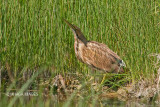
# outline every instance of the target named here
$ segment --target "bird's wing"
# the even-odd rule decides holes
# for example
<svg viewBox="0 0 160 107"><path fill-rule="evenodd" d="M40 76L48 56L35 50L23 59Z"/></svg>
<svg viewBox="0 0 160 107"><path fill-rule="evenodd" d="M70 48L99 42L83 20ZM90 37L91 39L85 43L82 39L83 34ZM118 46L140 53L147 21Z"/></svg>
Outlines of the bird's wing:
<svg viewBox="0 0 160 107"><path fill-rule="evenodd" d="M104 44L92 41L93 42L88 42L87 47L83 48L82 52L83 60L82 58L83 62L84 62L94 67L95 68L110 72L120 69L119 68L121 60L119 56L110 49Z"/></svg>

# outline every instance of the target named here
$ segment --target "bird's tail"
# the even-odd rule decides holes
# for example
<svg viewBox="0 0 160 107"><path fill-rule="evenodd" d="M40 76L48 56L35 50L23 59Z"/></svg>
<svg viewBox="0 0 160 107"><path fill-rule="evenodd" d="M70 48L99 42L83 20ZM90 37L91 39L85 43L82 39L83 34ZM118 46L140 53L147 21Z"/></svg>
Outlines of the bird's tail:
<svg viewBox="0 0 160 107"><path fill-rule="evenodd" d="M126 65L124 61L122 60L121 59L120 67L126 67Z"/></svg>

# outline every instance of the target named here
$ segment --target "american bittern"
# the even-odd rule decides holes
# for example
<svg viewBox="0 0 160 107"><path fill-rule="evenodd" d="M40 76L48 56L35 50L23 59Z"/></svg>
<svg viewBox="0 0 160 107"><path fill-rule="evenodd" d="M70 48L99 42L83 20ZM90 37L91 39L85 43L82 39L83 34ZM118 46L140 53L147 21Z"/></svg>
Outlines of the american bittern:
<svg viewBox="0 0 160 107"><path fill-rule="evenodd" d="M114 52L110 49L104 44L93 41L88 41L84 36L80 29L76 26L72 24L65 20L64 20L69 26L72 30L74 35L74 40L75 40L74 44L74 48L76 56L80 61L92 67L93 68L100 70L102 70L106 72L116 72L114 73L122 72L123 70L123 66L125 66L125 64L121 58Z"/></svg>

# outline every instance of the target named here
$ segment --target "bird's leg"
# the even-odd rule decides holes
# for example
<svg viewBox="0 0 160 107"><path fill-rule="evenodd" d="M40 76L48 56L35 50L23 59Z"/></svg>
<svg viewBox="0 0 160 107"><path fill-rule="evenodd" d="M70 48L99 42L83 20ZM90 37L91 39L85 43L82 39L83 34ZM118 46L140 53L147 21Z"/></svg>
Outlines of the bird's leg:
<svg viewBox="0 0 160 107"><path fill-rule="evenodd" d="M118 74L120 72L121 66L120 66L118 70Z"/></svg>
<svg viewBox="0 0 160 107"><path fill-rule="evenodd" d="M93 82L95 83L96 82L95 79L95 73L96 73L95 69L91 68L92 70Z"/></svg>
<svg viewBox="0 0 160 107"><path fill-rule="evenodd" d="M103 73L103 78L101 82L101 86L103 84L106 78L106 74L107 76L106 72L104 75Z"/></svg>
<svg viewBox="0 0 160 107"><path fill-rule="evenodd" d="M94 84L95 82L96 84L96 70L93 68L91 68L91 72L90 72L92 76Z"/></svg>

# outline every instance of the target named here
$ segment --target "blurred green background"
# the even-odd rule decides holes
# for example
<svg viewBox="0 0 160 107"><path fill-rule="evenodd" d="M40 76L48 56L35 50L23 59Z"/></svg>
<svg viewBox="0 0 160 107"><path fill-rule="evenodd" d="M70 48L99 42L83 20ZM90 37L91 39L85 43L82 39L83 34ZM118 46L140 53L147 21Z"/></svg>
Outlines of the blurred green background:
<svg viewBox="0 0 160 107"><path fill-rule="evenodd" d="M149 54L154 53L160 53L160 38L159 34L160 28L160 11L159 13L160 6L160 2L152 0L123 0L119 1L115 0L91 1L92 0L84 1L85 0L80 1L70 0L72 1L59 0L13 0L1 0L1 11L0 18L1 16L0 51L0 56L1 66L5 66L7 62L12 70L12 71L17 72L21 71L24 66L29 66L30 68L34 68L43 65L52 66L56 72L57 71L73 72L78 69L82 71L88 70L87 69L84 64L79 64L75 57L73 45L74 45L74 40L73 35L71 31L67 25L63 22L62 18L63 18L76 25L81 29L87 39L100 42L105 44L118 54L125 62L132 73L145 72L149 73L154 71L152 65L152 61L148 57Z"/></svg>

